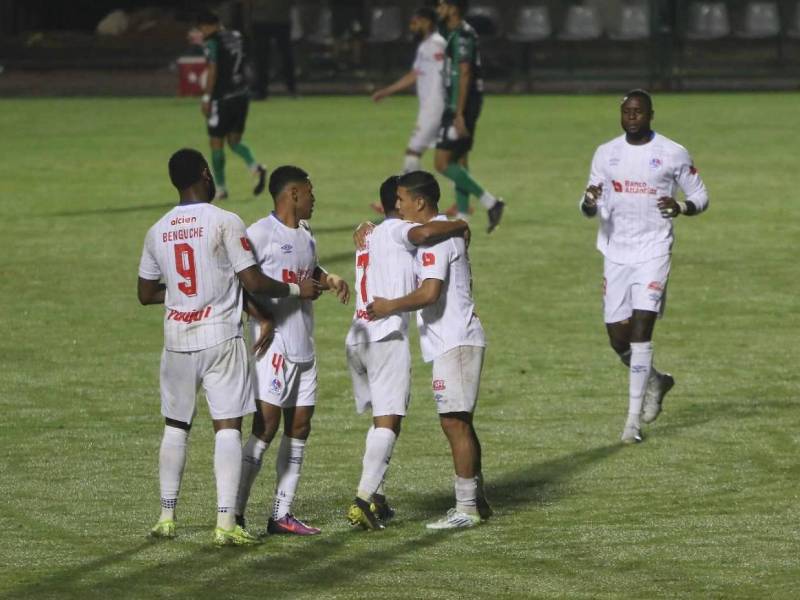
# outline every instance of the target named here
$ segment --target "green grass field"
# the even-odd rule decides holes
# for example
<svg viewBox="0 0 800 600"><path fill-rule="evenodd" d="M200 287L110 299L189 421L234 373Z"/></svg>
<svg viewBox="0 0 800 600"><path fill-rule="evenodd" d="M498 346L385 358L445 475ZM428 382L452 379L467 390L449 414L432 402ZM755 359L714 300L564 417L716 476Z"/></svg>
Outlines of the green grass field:
<svg viewBox="0 0 800 600"><path fill-rule="evenodd" d="M0 130L7 132L0 173L2 214L0 424L0 596L7 598L797 598L800 567L798 316L797 95L667 95L656 98L656 129L689 147L712 195L710 211L695 219L679 218L667 316L655 329L656 365L673 373L678 381L658 422L646 429L646 443L632 448L617 444L627 407L627 374L607 345L600 311L601 257L594 250L595 223L581 219L576 206L595 146L618 133L617 98L606 96L488 97L470 166L477 178L509 201L504 223L491 238L484 233L485 215L476 212L471 250L476 301L490 342L476 423L483 442L485 475L497 517L481 527L449 535L428 533L423 524L451 506L452 465L428 390L429 370L415 350L413 404L393 459L388 490L399 516L384 533L351 532L343 516L357 486L367 418L355 415L342 344L353 311L324 296L316 305L321 391L295 512L325 531L314 539L269 539L257 550L214 549L210 545L215 500L210 419L203 405L195 424L179 510L180 537L172 543L151 543L145 536L158 514L157 454L163 423L159 414L158 365L162 342L162 310L138 305L134 288L142 241L147 228L176 201L166 173L166 158L179 146L207 147L197 103L180 100L8 100L0 102ZM413 98L393 99L377 107L363 98L309 98L294 102L278 99L252 106L246 139L265 164L297 163L311 172L318 198L313 223L323 265L352 279L352 226L366 217L380 181L399 166L415 110ZM235 156L228 154L229 208L250 223L270 209L267 198L251 199L249 175ZM251 502L252 520L260 525L275 481L271 448Z"/></svg>

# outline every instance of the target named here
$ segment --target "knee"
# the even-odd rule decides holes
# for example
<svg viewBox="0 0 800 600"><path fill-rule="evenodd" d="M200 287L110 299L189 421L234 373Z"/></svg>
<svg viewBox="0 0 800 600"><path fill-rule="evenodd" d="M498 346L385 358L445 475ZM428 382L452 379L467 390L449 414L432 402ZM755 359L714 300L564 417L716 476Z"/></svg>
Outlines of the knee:
<svg viewBox="0 0 800 600"><path fill-rule="evenodd" d="M290 429L284 432L290 437L296 439L306 440L309 436L311 431L311 425L310 420L309 422L299 423L293 423Z"/></svg>
<svg viewBox="0 0 800 600"><path fill-rule="evenodd" d="M443 431L448 438L459 437L471 434L469 423L454 417L446 417L442 416L440 420L441 427Z"/></svg>

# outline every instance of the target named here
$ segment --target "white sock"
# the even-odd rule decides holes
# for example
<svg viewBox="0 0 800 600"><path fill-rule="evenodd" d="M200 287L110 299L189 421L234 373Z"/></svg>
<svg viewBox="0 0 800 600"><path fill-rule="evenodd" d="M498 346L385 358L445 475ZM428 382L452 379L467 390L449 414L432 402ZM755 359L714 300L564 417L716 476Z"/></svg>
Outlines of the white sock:
<svg viewBox="0 0 800 600"><path fill-rule="evenodd" d="M479 201L487 210L492 208L496 204L497 200L492 194L487 191L485 191L480 197Z"/></svg>
<svg viewBox="0 0 800 600"><path fill-rule="evenodd" d="M248 501L252 486L261 469L263 456L269 445L270 444L251 434L242 451L242 457L241 474L237 497L236 515L244 515Z"/></svg>
<svg viewBox="0 0 800 600"><path fill-rule="evenodd" d="M629 380L629 407L627 424L632 425L639 426L639 418L641 413L643 397L651 371L653 359L653 349L652 342L643 342L641 343L631 343L631 362Z"/></svg>
<svg viewBox="0 0 800 600"><path fill-rule="evenodd" d="M161 512L160 520L175 518L175 511L183 473L186 462L188 431L167 425L164 429L159 455L159 469Z"/></svg>
<svg viewBox="0 0 800 600"><path fill-rule="evenodd" d="M421 161L419 156L412 155L406 154L404 159L403 170L404 174L409 172L421 170Z"/></svg>
<svg viewBox="0 0 800 600"><path fill-rule="evenodd" d="M469 221L470 215L466 213L458 212L455 218L463 220L467 222Z"/></svg>
<svg viewBox="0 0 800 600"><path fill-rule="evenodd" d="M233 429L222 429L215 434L214 469L217 488L217 527L229 530L235 526L235 513L237 494L241 472L242 452L240 431Z"/></svg>
<svg viewBox="0 0 800 600"><path fill-rule="evenodd" d="M363 458L363 463L361 479L358 485L358 497L370 503L373 495L381 485L387 470L397 436L391 429L381 427L377 428L371 427L367 434L365 452Z"/></svg>
<svg viewBox="0 0 800 600"><path fill-rule="evenodd" d="M283 434L276 461L276 469L277 479L272 518L276 520L280 519L291 512L291 507L299 482L306 440L291 438Z"/></svg>
<svg viewBox="0 0 800 600"><path fill-rule="evenodd" d="M456 510L469 514L477 514L477 501L478 477L466 478L455 476L455 483Z"/></svg>

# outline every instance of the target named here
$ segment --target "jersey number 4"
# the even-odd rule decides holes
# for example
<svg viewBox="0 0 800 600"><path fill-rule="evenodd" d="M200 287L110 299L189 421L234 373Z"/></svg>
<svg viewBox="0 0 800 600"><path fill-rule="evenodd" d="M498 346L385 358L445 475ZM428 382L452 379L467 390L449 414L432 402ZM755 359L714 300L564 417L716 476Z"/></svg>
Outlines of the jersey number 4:
<svg viewBox="0 0 800 600"><path fill-rule="evenodd" d="M197 295L197 285L194 252L192 246L186 243L181 243L174 246L175 262L177 273L184 278L184 281L179 282L177 286L180 291L186 295L191 297Z"/></svg>
<svg viewBox="0 0 800 600"><path fill-rule="evenodd" d="M366 304L368 302L367 289L367 268L369 264L369 253L358 254L357 261L357 266L363 268L360 281L360 289L362 301Z"/></svg>

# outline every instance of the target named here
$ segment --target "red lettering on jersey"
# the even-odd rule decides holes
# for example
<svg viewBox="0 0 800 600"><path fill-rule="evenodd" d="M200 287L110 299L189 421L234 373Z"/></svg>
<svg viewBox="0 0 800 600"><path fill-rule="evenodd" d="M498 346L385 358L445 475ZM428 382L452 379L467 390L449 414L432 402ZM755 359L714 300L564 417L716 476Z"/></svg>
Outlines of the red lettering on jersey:
<svg viewBox="0 0 800 600"><path fill-rule="evenodd" d="M200 321L209 317L211 313L212 307L209 306L203 309L192 311L180 311L173 309L170 310L167 316L167 320L172 320L189 324Z"/></svg>
<svg viewBox="0 0 800 600"><path fill-rule="evenodd" d="M363 272L361 278L360 288L362 300L364 303L368 303L367 286L367 268L369 265L369 253L363 253L358 255L357 260L357 266L363 268Z"/></svg>
<svg viewBox="0 0 800 600"><path fill-rule="evenodd" d="M278 374L283 364L284 359L281 354L274 353L272 357L272 365L274 369L276 374Z"/></svg>
<svg viewBox="0 0 800 600"><path fill-rule="evenodd" d="M250 244L248 239L245 237L241 237L240 240L242 247L247 251L252 251L252 248Z"/></svg>
<svg viewBox="0 0 800 600"><path fill-rule="evenodd" d="M623 189L623 187L621 183L615 180L612 180L612 184L615 192L620 193L622 193Z"/></svg>
<svg viewBox="0 0 800 600"><path fill-rule="evenodd" d="M430 266L435 264L435 254L427 252L422 253L422 265L425 267Z"/></svg>
<svg viewBox="0 0 800 600"><path fill-rule="evenodd" d="M282 269L282 279L284 283L298 283L298 274L288 269Z"/></svg>

